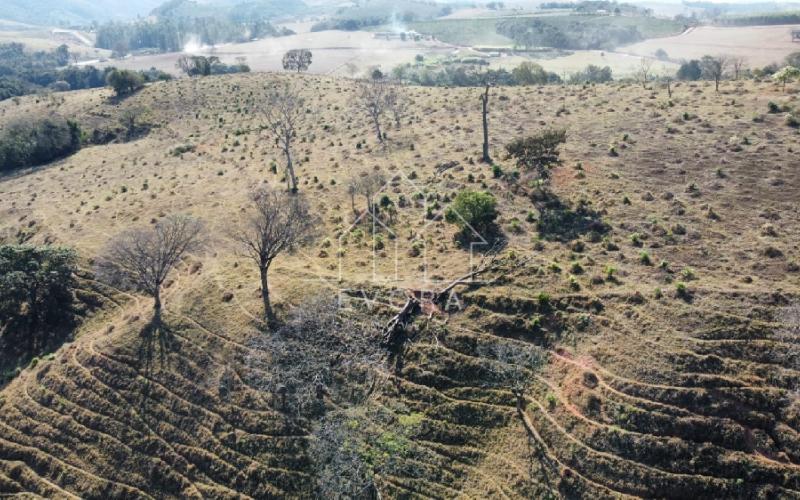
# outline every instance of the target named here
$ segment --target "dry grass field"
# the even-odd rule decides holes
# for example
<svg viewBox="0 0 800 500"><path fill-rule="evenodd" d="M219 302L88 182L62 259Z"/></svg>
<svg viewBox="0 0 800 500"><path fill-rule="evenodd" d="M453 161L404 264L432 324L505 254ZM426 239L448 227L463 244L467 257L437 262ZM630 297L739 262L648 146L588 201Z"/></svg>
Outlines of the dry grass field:
<svg viewBox="0 0 800 500"><path fill-rule="evenodd" d="M788 54L800 50L800 45L791 41L791 30L798 27L789 25L779 25L775 26L727 27L702 26L688 30L680 35L651 39L621 48L617 51L640 55L651 56L659 49L664 49L672 60L691 59L698 59L707 54L718 55L732 55L744 57L751 67L762 67L772 63L780 63Z"/></svg>
<svg viewBox="0 0 800 500"><path fill-rule="evenodd" d="M524 61L532 61L542 66L545 70L554 72L562 77L583 71L589 64L602 67L608 66L612 69L613 75L617 78L634 77L641 64L641 56L613 51L587 50L578 50L566 55L543 58L538 57L510 56L490 59L490 67L495 68L503 68L510 71ZM651 69L654 75L674 75L680 65L673 62L653 60Z"/></svg>
<svg viewBox="0 0 800 500"><path fill-rule="evenodd" d="M71 32L67 30L54 30L46 27L29 25L0 19L0 43L23 43L27 50L35 51L52 50L63 44L67 45L71 53L78 54L80 59L94 59L110 56L110 51L94 48L91 34L84 32Z"/></svg>
<svg viewBox="0 0 800 500"><path fill-rule="evenodd" d="M507 248L490 284L459 289L462 312L423 319L398 368L375 395L372 403L392 415L380 437L403 444L395 451L402 473L377 474L384 497L421 498L800 498L800 414L797 318L792 311L800 302L799 130L786 125L784 114L767 114L769 101L798 108L796 86L784 93L773 83L725 82L717 94L712 83L675 84L671 100L664 90L625 84L497 88L491 92L492 155L506 172L515 168L501 153L509 140L548 127L567 128L568 138L551 189L563 204L562 223L544 231L532 200L480 163L479 89L406 88L411 107L400 128L389 127L387 146L378 145L366 117L352 110L354 83L341 78L253 73L155 83L117 104L108 90L68 92L49 100L30 96L0 103L0 122L22 115L55 112L78 119L86 129L112 127L125 108L146 107L152 130L136 140L89 147L64 160L0 180L0 237L75 246L84 259L81 289L104 307L84 321L74 341L16 377L0 394L0 494L31 493L48 498L308 497L312 483L308 433L273 408L269 397L251 385L248 360L261 328L257 270L234 251L224 234L241 219L249 191L261 185L281 186L279 152L259 128L258 106L266 88L288 81L303 89L309 110L297 136L299 186L324 224L324 235L313 245L276 261L270 282L280 312L312 294L364 288L389 299L400 289L426 286L466 271L470 253L453 242L454 228L413 203L397 210L392 243L376 254L370 241L345 230L353 219L346 181L359 173L379 171L392 180L384 192L393 199L418 193L441 211L461 188L486 189L497 196ZM149 300L95 282L87 269L109 238L126 228L149 225L172 212L202 217L213 240L208 251L187 258L166 287L164 298L172 346L150 364L142 363L140 331L151 308ZM511 392L485 386L490 365L480 352L497 343L541 348L548 362L530 377L525 408L518 414ZM422 241L423 255L411 256L408 248ZM438 164L459 162L438 174Z"/></svg>
<svg viewBox="0 0 800 500"><path fill-rule="evenodd" d="M362 31L349 32L333 31L323 32L302 32L291 36L275 38L267 38L247 43L222 45L206 52L218 56L224 63L233 64L237 57L244 57L253 71L278 71L282 69L282 57L289 49L306 48L312 50L314 58L309 71L318 74L331 74L351 76L348 65L352 65L359 73L366 73L369 67L379 66L388 71L396 65L413 62L416 54L443 55L453 50L448 46L439 42L423 41L419 42L394 40L389 41L375 39L373 33ZM152 67L177 75L179 71L175 64L181 53L162 54L134 57L123 60L108 61L106 65L131 69L148 69Z"/></svg>

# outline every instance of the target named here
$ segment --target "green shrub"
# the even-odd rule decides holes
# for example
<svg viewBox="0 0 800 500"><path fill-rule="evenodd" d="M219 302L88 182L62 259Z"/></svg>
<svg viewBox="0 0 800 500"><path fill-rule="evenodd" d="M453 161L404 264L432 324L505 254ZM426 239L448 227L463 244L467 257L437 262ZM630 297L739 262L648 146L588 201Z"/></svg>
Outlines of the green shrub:
<svg viewBox="0 0 800 500"><path fill-rule="evenodd" d="M495 220L498 216L496 199L490 193L465 190L460 192L445 212L445 220L458 226L464 235L473 230L483 237L495 232Z"/></svg>
<svg viewBox="0 0 800 500"><path fill-rule="evenodd" d="M689 295L689 290L687 285L683 282L678 282L676 285L676 293L678 297L683 298L687 298Z"/></svg>

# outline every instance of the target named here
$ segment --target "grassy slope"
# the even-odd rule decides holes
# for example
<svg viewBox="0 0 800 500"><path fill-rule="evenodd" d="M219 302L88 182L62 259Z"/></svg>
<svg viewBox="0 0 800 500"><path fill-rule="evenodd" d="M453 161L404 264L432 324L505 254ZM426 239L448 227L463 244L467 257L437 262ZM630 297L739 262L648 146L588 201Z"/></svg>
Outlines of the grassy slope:
<svg viewBox="0 0 800 500"><path fill-rule="evenodd" d="M522 234L510 234L509 248L530 259L522 268L506 270L506 280L463 294L465 309L434 335L426 329L409 349L401 375L385 388L375 403L425 415L410 431L409 477L382 477L385 495L531 498L555 489L567 496L751 496L768 491L788 497L800 491L797 409L789 391L797 384L797 367L774 337L787 323L779 314L800 292L798 274L786 270L799 256L800 217L795 208L800 176L788 166L797 134L776 114L754 123L769 100L797 104L770 84L726 83L720 96L707 84L676 86L671 107L661 107L666 96L631 86L501 88L492 102L494 158L506 139L550 125L569 129L564 165L555 173L553 191L566 200L589 199L613 229L609 236L619 251L583 236L584 248L552 241L533 251L534 225L523 221L533 206L526 197L512 194L483 167L465 161L479 152L480 114L463 103L477 102L475 89L411 88L413 126L388 131L392 142L385 151L375 146L365 118L342 111L350 100L350 82L300 75L315 117L300 130L300 181L334 241L339 217L349 217L349 201L343 182L354 172L369 169L418 175L417 188L443 194L468 186L470 173L499 196L504 228L513 216L522 220ZM303 494L310 485L304 435L270 407L269 398L243 382L258 309L256 272L219 238L212 252L188 259L165 292L173 348L165 358L143 366L138 353L148 346L138 334L150 307L146 301L83 279L82 287L105 298L106 310L85 324L76 341L18 378L0 395L0 492L31 491L44 496L202 496ZM155 130L136 142L87 148L70 159L0 182L0 234L34 231L34 241L67 241L89 258L116 232L177 210L202 216L216 235L235 220L249 189L263 182L281 184L267 166L279 152L250 128L249 95L274 82L275 76L251 74L154 84L117 106L107 103L108 91L69 92L61 105L30 97L0 104L3 117L55 110L100 126L127 106L148 105ZM508 393L481 389L479 347L501 337L540 344L549 351L548 366L534 377L525 419L535 429L534 460L529 464L525 435ZM337 261L313 248L277 262L272 283L281 308L293 303L339 276ZM449 277L463 272L467 255L451 243L453 229L438 222L426 226L419 210L408 208L398 214L399 243L410 229L427 236L432 276ZM355 286L373 276L368 246L350 241L342 267L346 285ZM541 290L552 294L556 314L546 314L545 331L532 328L531 318L542 311L536 297ZM693 268L691 303L675 297L675 283L685 268ZM400 249L399 266L411 285L421 261ZM435 164L456 159L465 167L434 176ZM183 143L197 143L198 151L175 158L168 150ZM394 260L380 256L377 269L391 275ZM638 262L645 249L656 266ZM764 255L770 246L782 252L777 258ZM776 227L772 237L761 228L766 222ZM569 275L574 274L581 290L570 288ZM614 280L605 279L609 265L616 269ZM390 196L410 189L398 184ZM620 156L606 154L613 142ZM644 246L631 244L635 232Z"/></svg>

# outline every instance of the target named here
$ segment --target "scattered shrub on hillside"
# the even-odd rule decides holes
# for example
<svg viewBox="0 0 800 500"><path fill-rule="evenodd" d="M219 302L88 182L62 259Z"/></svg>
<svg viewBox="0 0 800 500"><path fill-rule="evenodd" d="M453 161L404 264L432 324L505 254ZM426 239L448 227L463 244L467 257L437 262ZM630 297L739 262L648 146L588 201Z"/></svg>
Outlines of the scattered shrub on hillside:
<svg viewBox="0 0 800 500"><path fill-rule="evenodd" d="M0 131L0 173L8 172L15 169L43 164L69 155L81 148L81 129L77 123L56 115L42 118L28 117L11 122Z"/></svg>

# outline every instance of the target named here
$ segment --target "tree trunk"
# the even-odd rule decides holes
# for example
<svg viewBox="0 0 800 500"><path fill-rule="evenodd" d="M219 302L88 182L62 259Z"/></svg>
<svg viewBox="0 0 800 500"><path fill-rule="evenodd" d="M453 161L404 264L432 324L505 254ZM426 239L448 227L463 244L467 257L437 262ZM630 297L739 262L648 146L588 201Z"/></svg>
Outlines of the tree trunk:
<svg viewBox="0 0 800 500"><path fill-rule="evenodd" d="M160 323L161 319L162 304L160 297L160 286L156 288L154 295L154 308L153 319L155 323Z"/></svg>
<svg viewBox="0 0 800 500"><path fill-rule="evenodd" d="M259 267L261 286L261 292L264 310L265 321L268 323L274 320L274 312L271 306L269 294L268 281L268 271L269 263L262 263Z"/></svg>
<svg viewBox="0 0 800 500"><path fill-rule="evenodd" d="M489 155L489 143L488 120L488 103L490 86L486 84L485 93L481 96L482 108L483 141L483 152L482 161L485 163L491 163L491 159Z"/></svg>
<svg viewBox="0 0 800 500"><path fill-rule="evenodd" d="M285 155L287 164L286 168L288 175L290 183L290 187L289 188L292 193L296 193L298 191L297 182L293 166L292 158L290 148L285 146L284 151Z"/></svg>
<svg viewBox="0 0 800 500"><path fill-rule="evenodd" d="M718 92L719 92L719 79L716 79L715 82L715 91Z"/></svg>
<svg viewBox="0 0 800 500"><path fill-rule="evenodd" d="M373 118L373 119L376 131L377 137L380 143L383 143L383 137L380 126L380 122L378 118L377 117Z"/></svg>

